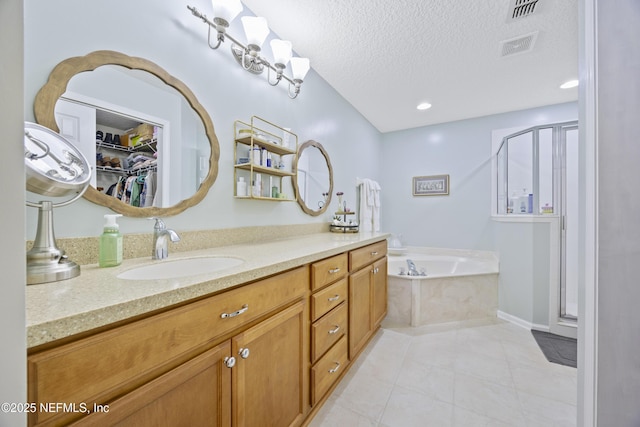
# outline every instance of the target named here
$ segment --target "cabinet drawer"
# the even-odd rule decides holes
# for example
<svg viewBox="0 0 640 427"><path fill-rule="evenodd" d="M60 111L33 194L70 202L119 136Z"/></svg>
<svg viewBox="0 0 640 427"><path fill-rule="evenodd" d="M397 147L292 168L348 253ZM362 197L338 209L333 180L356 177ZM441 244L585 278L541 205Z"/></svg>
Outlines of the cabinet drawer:
<svg viewBox="0 0 640 427"><path fill-rule="evenodd" d="M171 310L43 352L28 356L29 383L28 394L30 402L52 402L85 403L91 406L95 403L101 404L118 395L142 384L174 367L199 349L211 344L216 338L229 333L285 304L304 296L309 288L309 272L305 266ZM67 418L69 414L40 413L33 414L32 424L52 418Z"/></svg>
<svg viewBox="0 0 640 427"><path fill-rule="evenodd" d="M312 405L315 405L324 395L340 376L348 363L347 350L347 338L345 334L331 349L331 350L320 359L311 370L311 377Z"/></svg>
<svg viewBox="0 0 640 427"><path fill-rule="evenodd" d="M348 255L345 253L313 263L311 266L312 282L312 291L319 289L346 276L348 272Z"/></svg>
<svg viewBox="0 0 640 427"><path fill-rule="evenodd" d="M318 319L335 307L347 300L348 294L348 281L346 277L338 282L322 290L317 292L311 296L311 310L312 322Z"/></svg>
<svg viewBox="0 0 640 427"><path fill-rule="evenodd" d="M387 251L387 243L385 239L384 241L378 242L359 249L354 250L349 253L349 271L355 271L386 255Z"/></svg>
<svg viewBox="0 0 640 427"><path fill-rule="evenodd" d="M339 307L337 307L312 325L311 331L312 337L312 348L311 352L312 362L314 362L323 354L340 338L346 334L348 326L348 314L347 303L343 302Z"/></svg>

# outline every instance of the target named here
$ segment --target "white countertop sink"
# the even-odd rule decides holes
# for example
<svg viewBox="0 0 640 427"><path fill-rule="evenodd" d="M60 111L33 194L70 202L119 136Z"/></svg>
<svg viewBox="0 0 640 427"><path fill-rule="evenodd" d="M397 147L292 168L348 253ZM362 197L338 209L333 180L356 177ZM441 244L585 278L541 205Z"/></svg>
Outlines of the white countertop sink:
<svg viewBox="0 0 640 427"><path fill-rule="evenodd" d="M117 275L117 278L128 280L148 280L169 279L193 276L215 272L243 264L245 260L235 257L211 256L206 257L200 257L171 260L162 260L152 264L136 267L125 271Z"/></svg>

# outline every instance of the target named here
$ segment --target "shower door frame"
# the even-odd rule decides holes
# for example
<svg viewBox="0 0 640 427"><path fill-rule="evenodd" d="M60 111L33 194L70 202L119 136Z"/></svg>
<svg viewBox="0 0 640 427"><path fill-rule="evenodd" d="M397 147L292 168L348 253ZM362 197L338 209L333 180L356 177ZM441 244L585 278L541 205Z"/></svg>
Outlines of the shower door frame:
<svg viewBox="0 0 640 427"><path fill-rule="evenodd" d="M568 180L567 171L567 131L578 131L577 123L573 125L562 126L553 130L558 134L553 136L558 138L558 159L562 162L560 178L556 184L560 187L558 191L560 204L559 208L561 241L560 246L561 249L560 278L559 300L556 312L558 317L555 321L561 326L576 328L578 319L577 316L568 315L566 312L567 269L567 231L568 227L577 230L576 224L580 221L576 214L572 216L571 221L567 220L567 184ZM550 314L554 312L550 310Z"/></svg>
<svg viewBox="0 0 640 427"><path fill-rule="evenodd" d="M508 178L508 139L532 132L532 154L533 168L532 173L533 213L528 215L556 219L550 223L551 238L556 240L556 244L552 244L550 252L549 310L549 332L567 337L577 338L577 317L567 316L564 304L566 292L566 261L567 257L566 230L568 223L566 216L566 131L571 130L578 130L578 121L569 121L557 123L535 126L510 134L504 137L497 152L504 148L507 167L504 174L502 183L505 193L505 203L509 193ZM552 129L552 165L553 215L543 215L536 212L539 205L539 153L539 132L544 129ZM572 228L579 218L572 218ZM506 214L515 217L519 214ZM500 213L500 206L496 209Z"/></svg>

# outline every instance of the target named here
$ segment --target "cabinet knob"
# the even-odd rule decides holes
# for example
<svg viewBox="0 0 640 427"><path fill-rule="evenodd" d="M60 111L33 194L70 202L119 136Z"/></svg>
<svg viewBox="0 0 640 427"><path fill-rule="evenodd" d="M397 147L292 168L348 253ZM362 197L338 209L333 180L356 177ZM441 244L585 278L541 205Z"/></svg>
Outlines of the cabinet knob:
<svg viewBox="0 0 640 427"><path fill-rule="evenodd" d="M335 368L328 370L329 373L332 374L338 371L340 367L340 363L338 362L333 362L336 364Z"/></svg>
<svg viewBox="0 0 640 427"><path fill-rule="evenodd" d="M331 297L328 298L328 301L331 302L336 301L340 299L340 295L336 294L335 296Z"/></svg>
<svg viewBox="0 0 640 427"><path fill-rule="evenodd" d="M240 348L238 353L242 359L246 359L248 358L250 354L250 350L247 348Z"/></svg>
<svg viewBox="0 0 640 427"><path fill-rule="evenodd" d="M328 334L335 334L340 330L340 326L338 325L333 325L336 327L333 329L328 331Z"/></svg>
<svg viewBox="0 0 640 427"><path fill-rule="evenodd" d="M377 256L378 254L378 252L377 251L373 251L372 253L371 251L371 256Z"/></svg>
<svg viewBox="0 0 640 427"><path fill-rule="evenodd" d="M337 268L330 269L329 272L330 274L334 274L340 271L341 270L338 266Z"/></svg>
<svg viewBox="0 0 640 427"><path fill-rule="evenodd" d="M225 357L223 361L226 367L231 368L233 368L235 365L236 361L235 357L231 357Z"/></svg>
<svg viewBox="0 0 640 427"><path fill-rule="evenodd" d="M243 305L241 309L231 313L222 313L220 317L224 319L225 318L230 318L235 317L244 313L248 310L248 305L246 304L244 305Z"/></svg>

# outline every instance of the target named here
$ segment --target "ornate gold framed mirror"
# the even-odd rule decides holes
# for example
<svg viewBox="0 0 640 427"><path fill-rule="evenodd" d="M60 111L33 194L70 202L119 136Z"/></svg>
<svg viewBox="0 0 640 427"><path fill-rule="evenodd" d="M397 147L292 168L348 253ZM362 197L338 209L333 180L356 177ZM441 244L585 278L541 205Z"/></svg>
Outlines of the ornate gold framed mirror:
<svg viewBox="0 0 640 427"><path fill-rule="evenodd" d="M94 115L94 126L87 150L93 152L86 156L100 175L141 175L139 166L148 163L154 166L157 180L155 197L147 199L148 203L135 204L108 193L105 185L93 182L84 195L86 199L127 216L136 217L168 216L175 215L200 202L217 178L220 149L211 118L194 94L184 83L153 62L143 58L131 57L119 52L103 50L64 60L53 69L46 83L36 95L34 106L35 119L40 124L65 136L65 117L60 106L66 102L74 108L79 105ZM113 131L113 140L101 144L104 133L112 137L109 127L96 132L95 117L105 117L105 113L117 118L129 119L141 124L136 128L148 129L150 141L160 133L162 142L150 143L150 151L142 153L127 139L142 130L126 135L127 147ZM103 150L124 150L125 154L115 154L104 168ZM157 107L171 103L174 113L156 112ZM145 161L133 162L136 154L141 154ZM70 121L69 129L81 127ZM187 172L195 169L193 176L185 177ZM155 109L150 115L144 108ZM136 81L137 87L129 83Z"/></svg>
<svg viewBox="0 0 640 427"><path fill-rule="evenodd" d="M330 205L333 189L333 171L328 152L324 148L321 144L312 140L310 140L300 145L293 167L295 175L293 182L297 201L304 212L312 216L316 216L320 215L326 211Z"/></svg>

